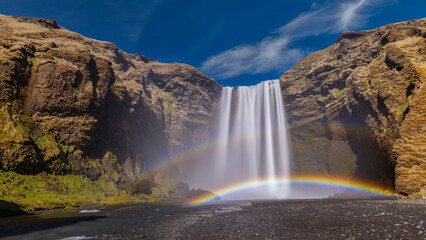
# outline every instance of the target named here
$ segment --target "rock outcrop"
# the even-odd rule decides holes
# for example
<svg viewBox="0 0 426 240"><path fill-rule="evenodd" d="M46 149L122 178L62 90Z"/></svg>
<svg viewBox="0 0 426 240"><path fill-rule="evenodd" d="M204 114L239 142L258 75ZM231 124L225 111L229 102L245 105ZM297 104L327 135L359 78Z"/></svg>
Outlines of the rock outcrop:
<svg viewBox="0 0 426 240"><path fill-rule="evenodd" d="M137 54L125 53L112 43L90 39L62 28L55 21L36 18L16 17L0 15L0 168L23 174L34 174L42 172L57 174L71 173L85 175L91 179L101 179L121 183L135 179L154 162L207 139L210 129L211 119L221 87L217 82L190 66L176 63L164 64ZM311 54L281 76L282 89L290 124L295 173L331 174L351 178L370 179L395 188L400 194L415 197L426 185L426 18L386 26L370 31L344 32L331 47ZM135 191L152 191L160 186L159 179L136 184ZM173 195L183 193L196 196L199 191L190 192L189 187L181 183L167 193Z"/></svg>
<svg viewBox="0 0 426 240"><path fill-rule="evenodd" d="M329 174L373 180L396 189L401 195L419 196L421 188L426 188L426 19L393 24L369 31L345 32L337 39L337 43L326 49L313 53L302 60L281 76L282 90L289 118L296 172L307 172Z"/></svg>
<svg viewBox="0 0 426 240"><path fill-rule="evenodd" d="M135 181L130 185L126 187L126 192L134 196L137 196L143 199L145 197L159 199L170 199L186 201L186 200L193 199L208 195L215 196L215 200L220 200L220 197L211 192L205 190L199 189L191 189L188 184L183 182L179 180L174 179L167 175L162 172L159 172L154 175L149 175Z"/></svg>
<svg viewBox="0 0 426 240"><path fill-rule="evenodd" d="M155 61L138 54L127 54L112 43L90 39L60 27L55 21L35 18L0 16L0 167L9 170L24 174L34 174L44 171L58 174L69 173L85 175L92 179L103 177L118 183L127 181L136 177L153 162L206 138L209 133L209 120L221 88L217 82L190 66L176 63L166 64Z"/></svg>

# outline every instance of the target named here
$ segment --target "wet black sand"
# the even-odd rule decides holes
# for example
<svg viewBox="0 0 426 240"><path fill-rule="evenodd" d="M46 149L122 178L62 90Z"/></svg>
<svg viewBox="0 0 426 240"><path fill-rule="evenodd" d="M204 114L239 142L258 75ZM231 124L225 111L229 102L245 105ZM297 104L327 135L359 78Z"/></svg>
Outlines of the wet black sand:
<svg viewBox="0 0 426 240"><path fill-rule="evenodd" d="M306 200L304 201L276 201L254 202L240 211L220 214L210 218L205 218L182 230L179 239L426 239L426 201L404 201L330 200Z"/></svg>
<svg viewBox="0 0 426 240"><path fill-rule="evenodd" d="M202 206L192 207L177 204L161 204L149 206L137 205L105 207L94 213L63 213L56 215L19 217L8 220L9 232L6 239L146 239L324 239L426 239L426 200L291 200L273 201L264 201L220 202ZM19 228L10 228L11 222L20 227L25 227L28 231L23 231ZM48 225L55 222L54 226Z"/></svg>

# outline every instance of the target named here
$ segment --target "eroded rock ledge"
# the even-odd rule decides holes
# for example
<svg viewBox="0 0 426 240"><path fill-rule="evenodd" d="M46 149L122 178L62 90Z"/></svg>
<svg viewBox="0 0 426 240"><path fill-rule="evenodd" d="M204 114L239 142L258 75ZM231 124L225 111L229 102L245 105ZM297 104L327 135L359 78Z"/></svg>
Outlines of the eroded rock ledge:
<svg viewBox="0 0 426 240"><path fill-rule="evenodd" d="M43 171L59 174L69 173L86 175L91 179L105 178L118 183L126 182L140 175L150 163L205 139L209 133L209 120L220 91L220 87L217 82L190 66L176 63L166 64L155 61L138 54L127 54L112 43L90 39L60 27L55 21L36 18L16 17L0 15L0 72L1 76L0 89L0 167L24 174L35 174Z"/></svg>
<svg viewBox="0 0 426 240"><path fill-rule="evenodd" d="M304 172L308 170L314 173L332 174L346 177L367 178L395 188L402 195L419 196L421 187L426 187L426 18L388 25L371 31L345 32L337 39L337 43L326 49L313 53L299 62L290 70L281 76L282 90L289 118L296 172Z"/></svg>
<svg viewBox="0 0 426 240"><path fill-rule="evenodd" d="M210 122L221 87L212 79L190 66L176 63L164 64L137 54L125 54L112 43L93 40L62 28L55 21L36 18L16 17L0 15L0 168L24 174L32 174L44 172L59 174L69 173L87 175L91 180L101 178L119 183L134 179L142 173L151 162L206 139L209 134ZM370 179L395 188L402 195L418 196L420 189L426 185L426 95L424 86L426 73L426 20L422 19L384 26L375 30L343 33L332 47L311 54L280 77L284 97L289 118L295 163L293 167L295 172L339 175L344 177Z"/></svg>

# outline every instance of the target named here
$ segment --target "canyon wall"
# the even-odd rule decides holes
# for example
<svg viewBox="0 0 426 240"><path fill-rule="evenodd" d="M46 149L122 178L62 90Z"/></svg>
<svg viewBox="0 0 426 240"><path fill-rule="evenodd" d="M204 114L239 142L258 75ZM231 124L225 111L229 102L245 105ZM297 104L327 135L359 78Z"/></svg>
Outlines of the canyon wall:
<svg viewBox="0 0 426 240"><path fill-rule="evenodd" d="M42 19L0 15L0 168L24 174L36 174L44 171L56 174L81 174L93 179L103 178L118 183L124 183L135 178L157 161L209 138L211 121L221 89L217 82L190 66L176 63L164 64L137 54L124 53L112 43L90 39L62 28L55 21ZM426 95L424 86L426 74L426 18L386 26L370 31L344 32L333 46L309 55L280 77L291 133L294 173L330 174L350 178L368 179L396 189L401 195L418 196L426 184Z"/></svg>
<svg viewBox="0 0 426 240"><path fill-rule="evenodd" d="M106 178L117 183L125 182L138 176L152 164L195 143L205 140L209 134L209 121L221 88L217 82L190 66L176 63L166 64L155 61L138 54L127 54L112 43L90 39L60 27L55 21L35 18L17 17L0 15L0 168L24 174L34 174L42 172L61 174L69 173L86 175L91 179Z"/></svg>
<svg viewBox="0 0 426 240"><path fill-rule="evenodd" d="M345 32L337 39L337 43L326 49L310 54L281 76L282 90L289 118L295 172L306 172L338 175L343 177L369 179L390 187L395 187L397 192L403 195L419 196L421 187L426 187L426 19L393 24L369 31Z"/></svg>

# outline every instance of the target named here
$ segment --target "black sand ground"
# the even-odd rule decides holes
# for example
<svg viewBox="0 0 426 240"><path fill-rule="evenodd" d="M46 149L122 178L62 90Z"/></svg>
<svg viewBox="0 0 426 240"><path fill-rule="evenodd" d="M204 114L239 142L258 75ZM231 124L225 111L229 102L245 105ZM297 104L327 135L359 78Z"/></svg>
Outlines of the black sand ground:
<svg viewBox="0 0 426 240"><path fill-rule="evenodd" d="M282 201L256 201L222 202L196 207L188 207L166 204L147 206L136 205L132 206L118 206L101 208L99 212L84 214L76 212L58 216L40 216L18 217L14 219L8 219L3 226L9 226L9 233L5 239L198 239L319 239L426 239L426 200L284 200Z"/></svg>
<svg viewBox="0 0 426 240"><path fill-rule="evenodd" d="M426 239L426 201L402 201L330 200L312 201L276 201L254 202L240 211L214 215L213 217L201 219L194 224L187 227L182 231L179 239Z"/></svg>
<svg viewBox="0 0 426 240"><path fill-rule="evenodd" d="M354 200L299 200L295 201L261 201L228 203L217 205L213 205L172 217L167 220L160 220L144 227L130 229L126 231L108 235L104 235L103 239L131 239L137 236L149 239L292 239L409 239L426 239L426 201Z"/></svg>

